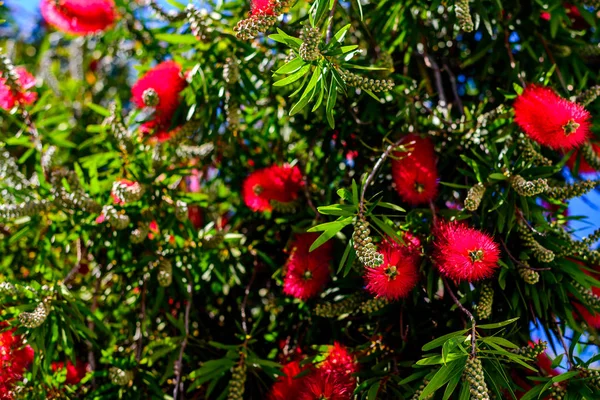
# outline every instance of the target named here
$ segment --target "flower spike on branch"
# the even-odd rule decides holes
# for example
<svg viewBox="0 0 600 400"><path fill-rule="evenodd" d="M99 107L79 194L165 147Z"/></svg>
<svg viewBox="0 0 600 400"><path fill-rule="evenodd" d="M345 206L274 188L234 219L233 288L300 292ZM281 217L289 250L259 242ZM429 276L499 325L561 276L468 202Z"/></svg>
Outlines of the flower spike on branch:
<svg viewBox="0 0 600 400"><path fill-rule="evenodd" d="M277 22L278 18L290 4L291 0L253 0L251 15L247 18L238 22L238 23L234 28L237 37L242 40L248 40L257 37L260 33L264 33Z"/></svg>
<svg viewBox="0 0 600 400"><path fill-rule="evenodd" d="M477 183L472 187L469 190L465 199L464 204L465 209L471 211L476 211L478 208L485 193L486 189L485 185L481 183Z"/></svg>
<svg viewBox="0 0 600 400"><path fill-rule="evenodd" d="M595 148L596 144L592 144L588 142L583 145L580 151L585 161L589 166L592 170L596 171L600 170L600 156Z"/></svg>
<svg viewBox="0 0 600 400"><path fill-rule="evenodd" d="M546 166L550 166L553 164L551 160L545 157L536 150L533 144L529 139L524 137L520 137L518 143L518 147L524 159L532 163Z"/></svg>
<svg viewBox="0 0 600 400"><path fill-rule="evenodd" d="M339 68L339 71L345 83L349 86L371 91L376 92L388 91L392 89L396 85L392 80L386 79L376 80L367 78L343 69Z"/></svg>
<svg viewBox="0 0 600 400"><path fill-rule="evenodd" d="M539 282L540 276L539 272L536 271L530 268L528 268L528 264L525 260L520 262L526 266L518 266L517 269L518 272L520 277L522 278L524 282L530 285L533 285Z"/></svg>
<svg viewBox="0 0 600 400"><path fill-rule="evenodd" d="M33 312L22 312L18 317L19 321L24 327L29 328L36 328L42 325L45 321L49 313L51 308L51 304L49 300L44 300L38 304Z"/></svg>
<svg viewBox="0 0 600 400"><path fill-rule="evenodd" d="M411 400L429 400L433 399L434 393L431 394L425 397L421 398L421 395L426 386L429 384L429 380L425 379L418 388L410 399Z"/></svg>
<svg viewBox="0 0 600 400"><path fill-rule="evenodd" d="M514 175L509 178L509 181L512 187L519 195L527 197L532 197L545 192L548 190L548 186L546 178L540 178L530 181L525 180L522 176L518 175Z"/></svg>
<svg viewBox="0 0 600 400"><path fill-rule="evenodd" d="M572 184L567 184L560 186L554 186L550 187L546 192L547 195L552 198L563 200L579 197L587 193L596 188L600 184L600 180L590 180L584 181L576 182Z"/></svg>
<svg viewBox="0 0 600 400"><path fill-rule="evenodd" d="M521 238L525 245L531 249L533 254L537 260L544 263L548 263L553 261L555 257L555 253L544 247L536 241L533 234L527 227L524 222L518 222L517 229Z"/></svg>
<svg viewBox="0 0 600 400"><path fill-rule="evenodd" d="M484 400L490 400L490 396L488 390L481 361L476 355L468 358L463 374L469 384L471 396L471 399Z"/></svg>
<svg viewBox="0 0 600 400"><path fill-rule="evenodd" d="M229 383L229 391L227 396L227 400L242 400L245 391L246 373L246 367L245 358L246 357L242 356L238 364L232 368L231 373L232 373L230 382Z"/></svg>
<svg viewBox="0 0 600 400"><path fill-rule="evenodd" d="M354 227L354 232L352 237L353 241L353 245L358 258L365 266L373 268L380 266L383 262L383 255L377 251L375 246L372 242L370 235L369 223L365 220L359 217Z"/></svg>
<svg viewBox="0 0 600 400"><path fill-rule="evenodd" d="M474 26L470 11L469 0L455 0L455 11L459 26L463 31L468 32L473 32Z"/></svg>
<svg viewBox="0 0 600 400"><path fill-rule="evenodd" d="M490 318L492 311L494 291L490 283L485 283L481 290L479 303L477 305L477 314L478 318L482 319L486 319Z"/></svg>
<svg viewBox="0 0 600 400"><path fill-rule="evenodd" d="M320 39L321 33L319 29L306 24L301 31L300 38L303 42L299 49L299 54L302 59L309 62L318 59L321 55L319 48Z"/></svg>
<svg viewBox="0 0 600 400"><path fill-rule="evenodd" d="M539 341L530 345L511 350L511 352L515 354L524 356L533 359L544 353L547 347L548 343L544 341Z"/></svg>
<svg viewBox="0 0 600 400"><path fill-rule="evenodd" d="M596 85L581 93L577 96L576 101L581 104L581 105L586 106L592 103L600 94L600 85Z"/></svg>
<svg viewBox="0 0 600 400"><path fill-rule="evenodd" d="M361 304L361 298L364 297L360 294L353 294L336 303L323 303L317 304L314 310L315 315L326 318L336 318L342 315L346 314L350 314L356 311Z"/></svg>

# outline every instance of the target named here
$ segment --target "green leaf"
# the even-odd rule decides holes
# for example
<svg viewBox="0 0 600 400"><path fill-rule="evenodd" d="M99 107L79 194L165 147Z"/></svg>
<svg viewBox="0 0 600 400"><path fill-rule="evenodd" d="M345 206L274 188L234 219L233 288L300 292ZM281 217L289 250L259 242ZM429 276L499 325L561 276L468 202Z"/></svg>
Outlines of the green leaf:
<svg viewBox="0 0 600 400"><path fill-rule="evenodd" d="M333 109L335 105L337 97L337 87L336 80L332 74L332 77L328 93L328 97L326 107L326 114L327 120L331 129L335 129L335 121L333 115Z"/></svg>
<svg viewBox="0 0 600 400"><path fill-rule="evenodd" d="M440 388L456 376L460 376L461 375L466 363L467 356L466 355L452 362L442 366L436 373L427 386L423 390L419 398L421 400L426 399L430 395L436 392Z"/></svg>
<svg viewBox="0 0 600 400"><path fill-rule="evenodd" d="M315 241L310 247L309 252L311 252L326 242L338 233L342 229L347 225L351 223L354 217L347 217L347 218L340 220L319 225L309 229L308 232L323 231L323 232Z"/></svg>
<svg viewBox="0 0 600 400"><path fill-rule="evenodd" d="M349 23L337 31L333 38L336 41L341 44L344 40L344 38L348 30L350 29L351 25L350 23Z"/></svg>
<svg viewBox="0 0 600 400"><path fill-rule="evenodd" d="M292 74L285 78L280 80L273 83L273 86L278 87L280 87L288 85L298 80L308 73L311 67L311 65L304 65L300 70Z"/></svg>
<svg viewBox="0 0 600 400"><path fill-rule="evenodd" d="M335 204L337 205L321 206L316 209L322 214L325 215L344 216L348 216L356 214L356 206L352 205L345 205Z"/></svg>
<svg viewBox="0 0 600 400"><path fill-rule="evenodd" d="M306 64L306 62L299 57L297 57L292 60L284 65L274 72L274 74L283 75L292 73L296 71Z"/></svg>
<svg viewBox="0 0 600 400"><path fill-rule="evenodd" d="M164 33L160 34L156 34L154 35L157 40L162 41L173 44L194 44L198 43L198 39L192 35L185 35L175 34Z"/></svg>
<svg viewBox="0 0 600 400"><path fill-rule="evenodd" d="M337 274L340 274L344 266L352 248L352 242L353 241L349 240L346 246L345 250L341 259L338 267Z"/></svg>
<svg viewBox="0 0 600 400"><path fill-rule="evenodd" d="M405 212L406 210L401 207L391 203L381 201L377 203L377 207L378 206L394 210L400 212Z"/></svg>
<svg viewBox="0 0 600 400"><path fill-rule="evenodd" d="M501 337L493 336L489 336L491 337L484 337L480 340L485 343L494 343L500 346L514 349L519 348L519 346Z"/></svg>
<svg viewBox="0 0 600 400"><path fill-rule="evenodd" d="M513 323L519 319L519 317L511 319L502 322L490 324L477 325L478 328L485 329L494 329L502 327L509 325Z"/></svg>
<svg viewBox="0 0 600 400"><path fill-rule="evenodd" d="M289 115L292 116L300 111L311 101L314 96L316 91L314 90L317 83L321 78L322 71L321 67L317 67L314 71L312 76L304 91L304 92L299 100L292 108Z"/></svg>
<svg viewBox="0 0 600 400"><path fill-rule="evenodd" d="M381 383L381 381L380 380L371 386L367 394L367 400L376 400L377 398L377 394L378 394Z"/></svg>
<svg viewBox="0 0 600 400"><path fill-rule="evenodd" d="M87 107L98 114L105 117L109 117L110 115L110 111L107 109L103 107L93 103L87 103Z"/></svg>
<svg viewBox="0 0 600 400"><path fill-rule="evenodd" d="M423 352L424 351L429 351L440 346L441 346L448 340L455 337L464 335L467 332L471 330L469 329L465 329L463 330L454 332L444 335L429 342L422 347Z"/></svg>

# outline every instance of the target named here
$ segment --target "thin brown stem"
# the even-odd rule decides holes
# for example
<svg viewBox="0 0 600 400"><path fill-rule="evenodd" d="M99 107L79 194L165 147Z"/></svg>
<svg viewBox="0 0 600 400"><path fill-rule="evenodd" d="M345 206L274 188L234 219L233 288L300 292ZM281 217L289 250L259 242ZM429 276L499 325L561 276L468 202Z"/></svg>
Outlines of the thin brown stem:
<svg viewBox="0 0 600 400"><path fill-rule="evenodd" d="M568 92L568 89L561 72L546 41L544 37L539 33L536 33L536 35L540 40L547 54L550 61L555 67L556 74L562 87L565 92Z"/></svg>
<svg viewBox="0 0 600 400"><path fill-rule="evenodd" d="M445 287L447 291L458 308L468 317L472 324L471 329L471 356L475 357L477 352L476 347L476 321L472 313L463 306L458 299L449 284L446 278L442 278Z"/></svg>
<svg viewBox="0 0 600 400"><path fill-rule="evenodd" d="M329 23L327 28L326 37L326 44L329 44L332 38L333 34L334 16L338 2L338 0L334 0L334 2L330 11L329 16Z"/></svg>
<svg viewBox="0 0 600 400"><path fill-rule="evenodd" d="M565 339L563 335L562 330L557 322L557 318L553 313L552 315L552 320L554 325L556 329L557 334L565 352L565 354L569 368L567 369L571 369L574 364L567 345Z"/></svg>

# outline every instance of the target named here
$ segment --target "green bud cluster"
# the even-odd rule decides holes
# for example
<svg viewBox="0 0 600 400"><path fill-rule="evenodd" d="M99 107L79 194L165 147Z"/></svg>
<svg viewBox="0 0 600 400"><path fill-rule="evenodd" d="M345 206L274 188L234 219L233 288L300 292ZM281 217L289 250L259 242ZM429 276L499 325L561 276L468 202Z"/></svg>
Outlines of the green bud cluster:
<svg viewBox="0 0 600 400"><path fill-rule="evenodd" d="M102 214L106 217L106 221L116 230L123 230L129 225L130 221L129 217L125 214L117 211L112 205L107 205L102 208Z"/></svg>
<svg viewBox="0 0 600 400"><path fill-rule="evenodd" d="M477 305L477 312L478 318L482 319L486 319L490 318L492 311L494 291L490 283L485 283L482 287L480 295L479 303Z"/></svg>
<svg viewBox="0 0 600 400"><path fill-rule="evenodd" d="M465 32L469 32L473 31L474 27L470 11L469 4L469 0L455 0L455 12L458 22L459 27Z"/></svg>
<svg viewBox="0 0 600 400"><path fill-rule="evenodd" d="M485 185L481 183L477 183L472 187L468 190L467 196L464 202L464 206L466 210L473 211L477 210L485 193L486 189Z"/></svg>
<svg viewBox="0 0 600 400"><path fill-rule="evenodd" d="M527 161L533 163L537 165L551 166L553 164L551 160L547 158L540 154L529 139L522 137L518 143L518 147L521 152L522 157Z"/></svg>
<svg viewBox="0 0 600 400"><path fill-rule="evenodd" d="M593 147L590 143L585 143L579 151L580 151L584 159L592 168L596 170L600 170L600 157L595 151Z"/></svg>
<svg viewBox="0 0 600 400"><path fill-rule="evenodd" d="M532 251L537 260L544 263L548 263L553 261L556 255L552 251L547 249L538 243L535 239L532 232L528 230L524 223L519 223L517 227L520 237L523 242L525 246L529 247Z"/></svg>
<svg viewBox="0 0 600 400"><path fill-rule="evenodd" d="M0 285L0 295L9 296L14 296L17 294L17 290L15 286L12 283L8 282L1 282Z"/></svg>
<svg viewBox="0 0 600 400"><path fill-rule="evenodd" d="M172 269L172 264L169 260L162 258L159 263L158 268L157 281L161 287L167 287L171 285L173 276Z"/></svg>
<svg viewBox="0 0 600 400"><path fill-rule="evenodd" d="M411 400L429 400L433 399L434 394L431 394L421 399L421 395L426 386L429 384L429 380L424 380L416 391L410 399Z"/></svg>
<svg viewBox="0 0 600 400"><path fill-rule="evenodd" d="M363 77L359 75L346 70L340 70L342 78L347 85L352 87L356 87L365 90L369 90L373 92L390 91L396 84L391 80L384 79L382 80L376 80Z"/></svg>
<svg viewBox="0 0 600 400"><path fill-rule="evenodd" d="M178 221L183 222L187 220L188 218L188 205L185 201L177 200L175 204L175 216Z"/></svg>
<svg viewBox="0 0 600 400"><path fill-rule="evenodd" d="M240 77L239 66L239 61L234 57L228 57L223 67L223 77L226 83L233 84L237 83Z"/></svg>
<svg viewBox="0 0 600 400"><path fill-rule="evenodd" d="M26 216L31 216L38 215L43 212L47 211L50 207L51 203L46 200L31 200L33 201L28 201L18 204L0 204L0 219L11 219L20 218Z"/></svg>
<svg viewBox="0 0 600 400"><path fill-rule="evenodd" d="M336 318L342 315L346 314L350 314L356 311L361 303L361 295L351 295L338 302L334 303L329 303L329 302L317 304L314 310L315 315L326 318Z"/></svg>
<svg viewBox="0 0 600 400"><path fill-rule="evenodd" d="M187 20L189 23L190 29L193 35L199 40L205 40L206 36L207 26L205 22L206 13L204 10L200 10L194 7L193 4L189 4L186 8L185 12Z"/></svg>
<svg viewBox="0 0 600 400"><path fill-rule="evenodd" d="M546 351L548 343L545 341L539 341L532 346L524 346L516 349L510 350L515 354L524 356L533 359L542 354Z"/></svg>
<svg viewBox="0 0 600 400"><path fill-rule="evenodd" d="M367 267L377 267L383 263L383 255L377 251L375 246L372 242L370 235L369 223L365 220L359 219L355 224L352 238L353 240L353 247L360 262Z"/></svg>
<svg viewBox="0 0 600 400"><path fill-rule="evenodd" d="M595 309L600 309L600 297L594 294L592 290L586 288L579 283L575 282L573 285L577 291L581 294L587 304L591 307Z"/></svg>
<svg viewBox="0 0 600 400"><path fill-rule="evenodd" d="M366 314L371 314L376 312L382 309L390 303L388 299L384 297L375 297L377 298L370 299L363 302L359 307L359 312Z"/></svg>
<svg viewBox="0 0 600 400"><path fill-rule="evenodd" d="M20 83L20 79L18 74L16 71L14 66L8 57L1 48L0 50L0 76L6 80L5 83L10 89L13 93L20 93L24 91Z"/></svg>
<svg viewBox="0 0 600 400"><path fill-rule="evenodd" d="M313 61L321 57L319 46L321 39L321 34L319 29L311 26L307 24L303 28L300 35L300 39L303 41L299 49L299 54L302 59L309 62Z"/></svg>
<svg viewBox="0 0 600 400"><path fill-rule="evenodd" d="M577 182L573 184L567 184L559 186L550 187L546 192L549 197L557 199L569 199L581 196L596 188L600 183L600 181L594 181L589 180Z"/></svg>
<svg viewBox="0 0 600 400"><path fill-rule="evenodd" d="M482 364L478 357L468 357L463 374L469 385L472 400L490 400L490 398L485 380Z"/></svg>
<svg viewBox="0 0 600 400"><path fill-rule="evenodd" d="M277 20L277 16L273 15L265 15L257 14L249 17L238 22L234 29L237 38L243 40L247 40L252 39L256 37L261 33L265 32L274 25L276 24Z"/></svg>
<svg viewBox="0 0 600 400"><path fill-rule="evenodd" d="M56 160L55 157L57 149L56 146L51 146L43 152L41 159L41 163L42 167L45 171L49 171L55 164Z"/></svg>
<svg viewBox="0 0 600 400"><path fill-rule="evenodd" d="M586 106L592 103L600 94L600 85L597 85L593 86L587 90L579 94L576 99L576 102L582 105L582 106Z"/></svg>
<svg viewBox="0 0 600 400"><path fill-rule="evenodd" d="M513 188L519 195L529 197L535 196L541 193L544 193L548 188L547 180L544 178L540 178L530 181L525 180L522 176L518 175L513 175L510 179L510 183Z"/></svg>
<svg viewBox="0 0 600 400"><path fill-rule="evenodd" d="M580 372L580 376L586 380L586 384L593 389L600 392L600 370L591 369L579 366L575 368Z"/></svg>
<svg viewBox="0 0 600 400"><path fill-rule="evenodd" d="M142 98L143 104L147 107L154 107L158 106L160 102L160 98L158 94L154 88L147 88L142 94Z"/></svg>
<svg viewBox="0 0 600 400"><path fill-rule="evenodd" d="M226 93L224 108L226 119L227 124L230 130L237 130L240 123L241 113L239 105L236 99L231 96L229 92Z"/></svg>
<svg viewBox="0 0 600 400"><path fill-rule="evenodd" d="M232 368L232 375L231 379L229 383L229 390L227 400L242 400L244 393L245 389L246 373L246 366L242 359L240 363Z"/></svg>
<svg viewBox="0 0 600 400"><path fill-rule="evenodd" d="M44 300L37 305L33 312L23 312L19 314L18 319L21 324L22 325L27 328L37 328L43 324L48 316L51 308L51 302Z"/></svg>
<svg viewBox="0 0 600 400"><path fill-rule="evenodd" d="M135 202L141 199L145 191L143 187L137 182L131 185L125 183L120 181L115 181L112 186L112 192L121 202L128 203Z"/></svg>
<svg viewBox="0 0 600 400"><path fill-rule="evenodd" d="M111 134L113 135L117 142L122 152L131 152L133 146L132 137L133 136L129 131L123 121L120 109L117 107L116 103L112 103L109 108L110 115L104 120L104 125L108 126Z"/></svg>
<svg viewBox="0 0 600 400"><path fill-rule="evenodd" d="M225 236L225 232L223 231L217 231L214 235L202 237L202 246L207 249L213 249L219 247L224 240Z"/></svg>
<svg viewBox="0 0 600 400"><path fill-rule="evenodd" d="M29 184L26 179L24 175L20 172L18 166L13 157L6 151L0 151L0 182L2 182L7 186L9 186L15 189L21 189L25 186Z"/></svg>
<svg viewBox="0 0 600 400"><path fill-rule="evenodd" d="M141 243L145 240L148 235L150 229L148 224L144 222L140 224L138 228L135 229L131 232L130 239L132 243L137 244Z"/></svg>
<svg viewBox="0 0 600 400"><path fill-rule="evenodd" d="M133 377L133 372L120 369L116 367L110 367L108 375L110 380L114 385L121 386L126 386L132 381Z"/></svg>
<svg viewBox="0 0 600 400"><path fill-rule="evenodd" d="M580 56L587 57L594 57L600 55L600 45L596 44L588 44L580 46L577 48L577 52Z"/></svg>
<svg viewBox="0 0 600 400"><path fill-rule="evenodd" d="M99 213L101 210L101 206L87 195L80 186L79 179L74 172L62 168L53 171L50 180L54 189L53 191L55 198L54 203L59 207L70 210L81 210L90 213ZM66 190L63 184L63 179L67 182L70 192Z"/></svg>
<svg viewBox="0 0 600 400"><path fill-rule="evenodd" d="M552 400L563 400L565 399L567 394L567 390L565 388L562 384L564 382L556 382L554 383L553 383L550 389L550 395L549 399Z"/></svg>
<svg viewBox="0 0 600 400"><path fill-rule="evenodd" d="M175 22L184 19L186 13L175 12L177 11L168 12L164 10L157 4L156 0L146 0L146 5L150 7L158 17L164 20L171 22Z"/></svg>
<svg viewBox="0 0 600 400"><path fill-rule="evenodd" d="M540 277L539 272L536 271L526 267L520 266L517 268L519 275L523 280L526 284L533 285L539 282ZM523 264L528 265L526 261L522 261Z"/></svg>

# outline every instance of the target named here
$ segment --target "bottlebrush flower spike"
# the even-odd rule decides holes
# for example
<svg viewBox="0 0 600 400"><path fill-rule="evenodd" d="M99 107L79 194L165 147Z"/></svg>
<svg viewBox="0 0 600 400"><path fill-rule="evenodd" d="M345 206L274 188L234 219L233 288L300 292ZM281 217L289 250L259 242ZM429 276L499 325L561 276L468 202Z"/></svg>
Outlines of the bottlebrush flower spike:
<svg viewBox="0 0 600 400"><path fill-rule="evenodd" d="M559 97L552 89L530 84L514 102L515 121L531 139L543 145L556 150L564 149L568 150L579 146L584 143L590 133L590 113L582 106Z"/></svg>
<svg viewBox="0 0 600 400"><path fill-rule="evenodd" d="M13 108L16 104L32 104L37 98L37 93L29 90L35 87L36 82L35 77L22 67L17 67L13 69L15 75L16 81L19 91L17 91L8 84L4 71L0 79L0 108L8 111Z"/></svg>
<svg viewBox="0 0 600 400"><path fill-rule="evenodd" d="M272 0L252 0L251 6L251 10L250 15L275 15L273 9L275 2Z"/></svg>
<svg viewBox="0 0 600 400"><path fill-rule="evenodd" d="M23 346L23 338L18 335L14 335L14 329L0 333L0 399L12 399L12 390L16 383L21 380L26 369L33 363L34 353L31 347L27 345ZM0 322L0 328L4 327Z"/></svg>
<svg viewBox="0 0 600 400"><path fill-rule="evenodd" d="M243 184L242 190L242 194L245 204L254 211L271 211L273 208L271 200L273 200L279 203L289 203L295 201L298 197L298 193L304 184L302 176L298 167L286 165L281 166L273 165L273 166L258 170L247 177Z"/></svg>
<svg viewBox="0 0 600 400"><path fill-rule="evenodd" d="M478 230L469 227L463 223L451 222L441 222L434 230L435 237L433 258L436 265L441 274L456 281L463 281L474 282L491 276L497 268L500 255L498 244L488 235Z"/></svg>
<svg viewBox="0 0 600 400"><path fill-rule="evenodd" d="M597 172L600 168L600 143L592 142L584 145L585 147L573 153L566 163L570 170L574 171L578 159L579 161L579 165L578 172L587 174Z"/></svg>
<svg viewBox="0 0 600 400"><path fill-rule="evenodd" d="M589 326L596 329L600 329L600 313L596 312L590 312L582 303L573 303L574 306L585 322ZM575 286L590 306L595 307L600 306L600 287L593 286L591 289L587 289L578 284ZM597 279L600 277L598 274L594 274L584 269L585 273ZM574 315L578 315L574 313Z"/></svg>
<svg viewBox="0 0 600 400"><path fill-rule="evenodd" d="M334 378L320 372L317 372L309 376L308 376L303 385L301 392L295 398L295 395L290 393L286 399L290 399L294 398L298 400L321 400L325 399L330 400L350 400L352 397L352 392Z"/></svg>
<svg viewBox="0 0 600 400"><path fill-rule="evenodd" d="M305 385L307 379L306 375L299 377L296 376L309 368L301 366L299 361L292 361L282 366L282 370L283 376L279 376L277 380L272 387L268 397L269 400L287 400L301 391L301 390Z"/></svg>
<svg viewBox="0 0 600 400"><path fill-rule="evenodd" d="M140 130L145 134L156 133L163 133L159 140L164 141L164 135L171 136L165 133L171 125L171 121L181 101L180 92L186 87L187 83L181 72L181 66L175 62L171 61L167 61L159 64L150 70L136 82L132 88L132 98L135 104L141 108L148 107L151 103L155 111L152 119L143 123Z"/></svg>
<svg viewBox="0 0 600 400"><path fill-rule="evenodd" d="M116 17L116 8L113 0L41 0L40 7L42 15L46 22L60 31L70 34L82 36L104 31L114 24Z"/></svg>
<svg viewBox="0 0 600 400"><path fill-rule="evenodd" d="M380 266L373 268L366 268L365 281L366 279L366 287L369 292L377 296L384 297L389 300L395 300L407 296L416 285L419 279L417 263L417 258L408 252L408 248L404 248L389 238L381 244L378 251L383 255L384 262Z"/></svg>
<svg viewBox="0 0 600 400"><path fill-rule="evenodd" d="M332 243L329 241L319 247L312 252L309 252L309 248L319 235L316 233L306 233L297 235L292 245L291 253L285 268L284 287L284 293L303 300L313 297L318 294L324 285L329 280L330 272L330 263L332 259Z"/></svg>
<svg viewBox="0 0 600 400"><path fill-rule="evenodd" d="M70 385L75 385L79 383L85 376L87 374L88 364L78 359L74 365L69 359L66 364L66 377L65 384ZM59 371L65 368L65 362L53 362L51 365L52 371L55 372Z"/></svg>
<svg viewBox="0 0 600 400"><path fill-rule="evenodd" d="M434 199L437 194L438 178L436 167L436 159L432 142L428 139L423 139L416 135L412 134L403 139L403 144L410 150L406 152L394 152L396 159L392 160L392 176L398 193L403 200L410 204L415 205L426 203Z"/></svg>

